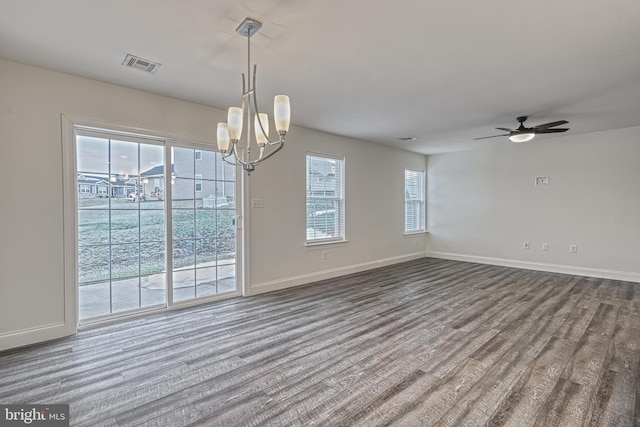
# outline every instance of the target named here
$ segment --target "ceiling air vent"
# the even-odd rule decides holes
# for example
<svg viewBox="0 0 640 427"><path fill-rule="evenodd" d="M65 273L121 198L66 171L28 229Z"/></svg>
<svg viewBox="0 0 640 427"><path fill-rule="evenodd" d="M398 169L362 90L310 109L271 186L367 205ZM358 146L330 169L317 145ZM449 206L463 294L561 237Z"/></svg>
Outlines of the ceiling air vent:
<svg viewBox="0 0 640 427"><path fill-rule="evenodd" d="M157 63L129 54L128 53L121 65L139 70L153 74L157 71L161 64Z"/></svg>

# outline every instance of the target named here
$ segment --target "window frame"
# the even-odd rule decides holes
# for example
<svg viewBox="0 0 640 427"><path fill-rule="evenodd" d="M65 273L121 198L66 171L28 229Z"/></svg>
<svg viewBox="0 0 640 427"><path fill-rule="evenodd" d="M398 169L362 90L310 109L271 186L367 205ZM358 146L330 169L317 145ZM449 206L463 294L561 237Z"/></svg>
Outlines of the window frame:
<svg viewBox="0 0 640 427"><path fill-rule="evenodd" d="M337 235L329 237L309 238L309 232L308 221L309 215L305 208L305 238L306 246L311 246L346 242L346 194L345 190L346 184L346 158L338 156L318 153L314 152L307 152L305 158L305 198L306 206L320 198L311 196L310 197L309 169L309 158L312 157L323 159L336 161L340 169L336 175L340 175L339 190L339 194L331 198L324 197L324 199L329 199L336 203L338 207L337 212L334 213L336 220Z"/></svg>
<svg viewBox="0 0 640 427"><path fill-rule="evenodd" d="M404 175L404 234L409 234L426 233L426 171L417 169L405 168ZM408 174L413 174L414 178L420 180L417 184L418 190L415 198L407 198L410 194L408 184L412 177ZM409 222L409 217L408 206L412 205L416 207L416 214L412 218L413 222L417 224L417 228L408 228Z"/></svg>

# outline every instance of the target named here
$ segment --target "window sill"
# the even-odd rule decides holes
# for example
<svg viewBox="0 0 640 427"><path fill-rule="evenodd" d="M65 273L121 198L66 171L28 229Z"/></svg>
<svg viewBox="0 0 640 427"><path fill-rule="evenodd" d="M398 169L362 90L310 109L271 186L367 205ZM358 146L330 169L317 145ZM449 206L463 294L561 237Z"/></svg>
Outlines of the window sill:
<svg viewBox="0 0 640 427"><path fill-rule="evenodd" d="M349 241L345 239L346 240L341 240L323 241L306 243L305 246L307 250L311 250L332 245L339 246L345 245Z"/></svg>
<svg viewBox="0 0 640 427"><path fill-rule="evenodd" d="M418 231L404 232L404 236L407 237L412 237L418 235L424 235L428 234L428 231L424 230L422 230Z"/></svg>

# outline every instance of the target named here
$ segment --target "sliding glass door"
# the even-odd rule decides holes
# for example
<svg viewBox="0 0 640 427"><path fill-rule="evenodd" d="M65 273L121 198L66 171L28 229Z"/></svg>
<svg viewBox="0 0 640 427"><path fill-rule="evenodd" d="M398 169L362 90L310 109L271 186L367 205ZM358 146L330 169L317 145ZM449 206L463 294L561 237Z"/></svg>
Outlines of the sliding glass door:
<svg viewBox="0 0 640 427"><path fill-rule="evenodd" d="M172 147L171 156L174 167L172 174L172 265L173 299L177 302L236 290L236 227L235 168L223 162L218 152L179 147Z"/></svg>
<svg viewBox="0 0 640 427"><path fill-rule="evenodd" d="M222 162L219 153L153 139L137 138L87 129L76 129L77 251L77 269L80 324L147 310L168 307L175 303L237 291L236 270L236 189L234 168Z"/></svg>

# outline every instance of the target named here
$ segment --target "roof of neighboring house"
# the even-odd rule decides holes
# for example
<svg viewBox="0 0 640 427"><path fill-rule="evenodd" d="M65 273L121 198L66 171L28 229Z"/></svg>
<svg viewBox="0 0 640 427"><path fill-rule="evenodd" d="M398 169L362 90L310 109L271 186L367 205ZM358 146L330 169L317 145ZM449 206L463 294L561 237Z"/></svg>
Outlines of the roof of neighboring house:
<svg viewBox="0 0 640 427"><path fill-rule="evenodd" d="M108 183L108 179L106 177L102 176L95 176L79 173L77 178L78 182L89 183L94 183L92 184L98 183L101 181L105 183Z"/></svg>
<svg viewBox="0 0 640 427"><path fill-rule="evenodd" d="M141 173L141 176L144 177L153 176L164 175L164 165L159 165ZM174 166L172 163L171 167L171 171L173 174L174 170Z"/></svg>
<svg viewBox="0 0 640 427"><path fill-rule="evenodd" d="M76 181L80 184L98 184L109 185L109 180L104 176L96 176L79 173ZM126 180L119 176L115 176L115 180L111 181L111 185L135 185L135 179L129 178Z"/></svg>

